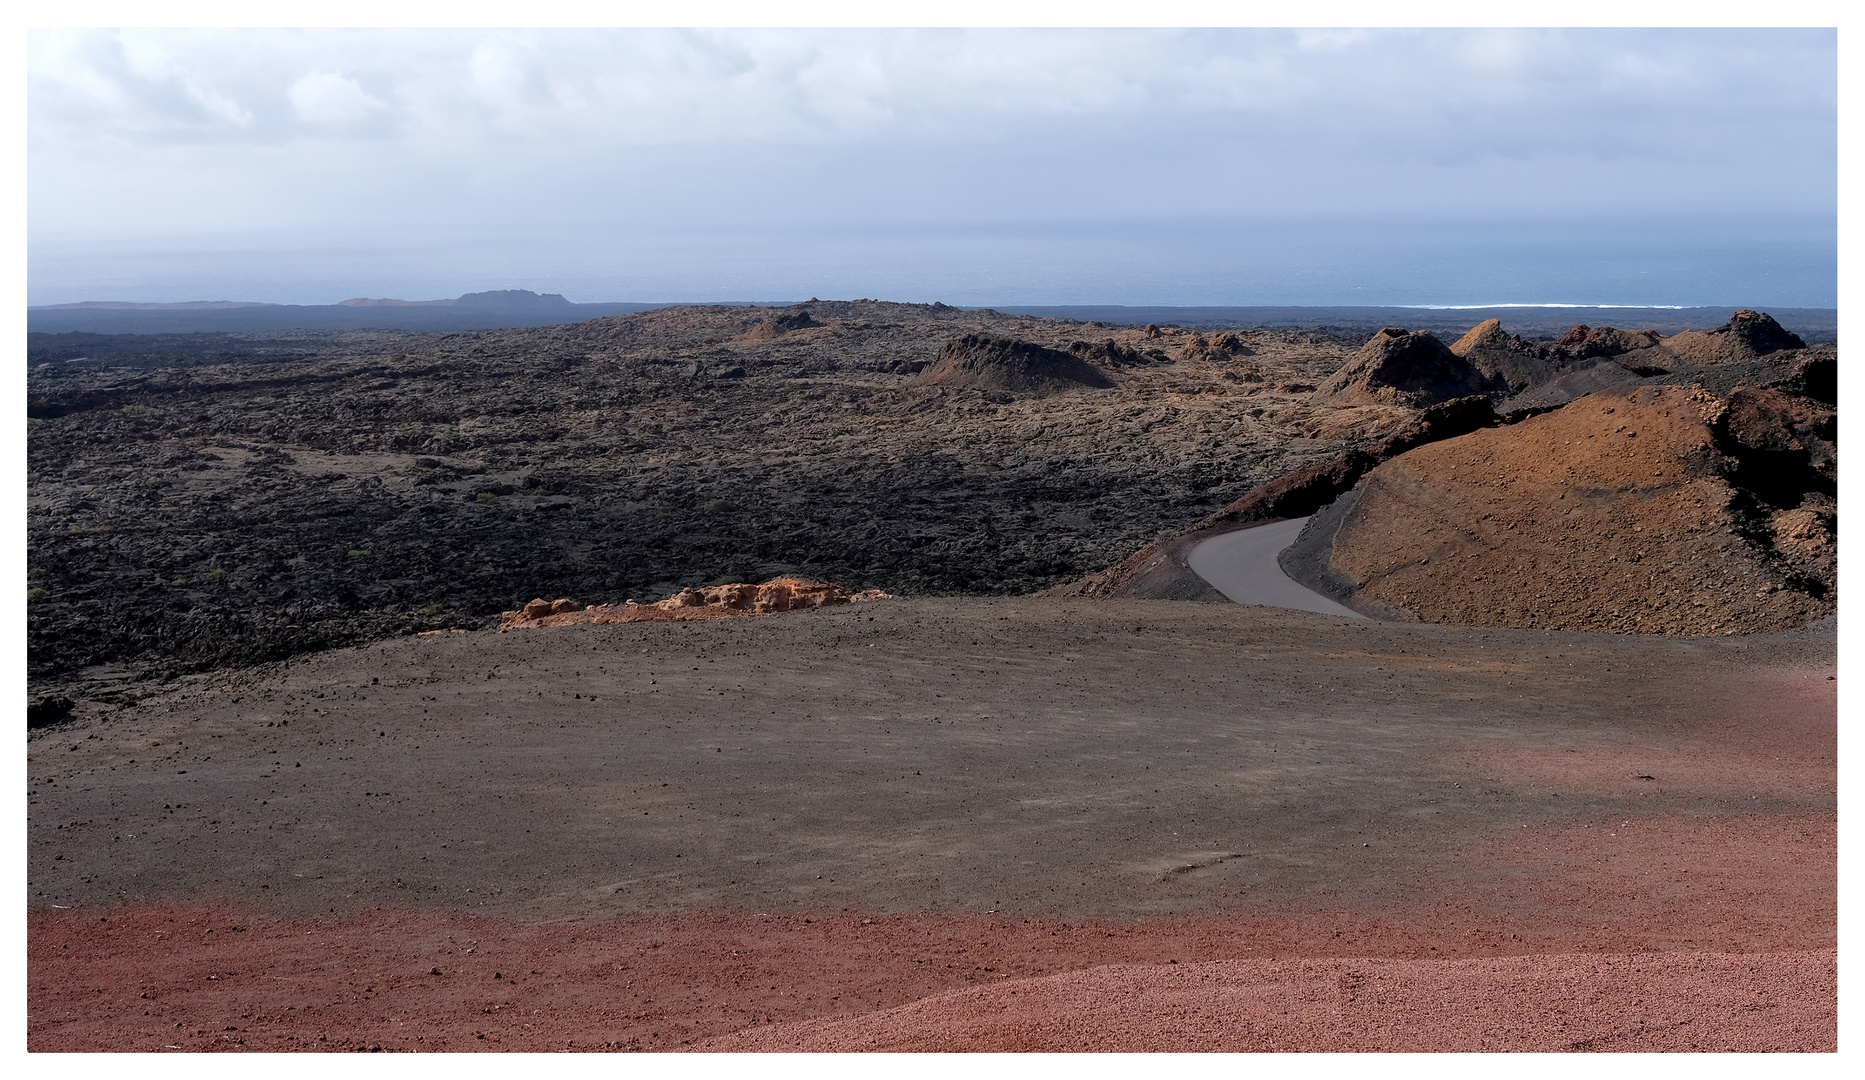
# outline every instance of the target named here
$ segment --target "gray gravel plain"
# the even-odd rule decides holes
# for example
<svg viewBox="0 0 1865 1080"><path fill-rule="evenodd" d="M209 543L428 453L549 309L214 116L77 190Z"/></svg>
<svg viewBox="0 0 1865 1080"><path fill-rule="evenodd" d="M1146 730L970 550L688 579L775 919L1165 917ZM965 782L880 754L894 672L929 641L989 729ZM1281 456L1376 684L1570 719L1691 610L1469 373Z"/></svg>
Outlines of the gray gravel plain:
<svg viewBox="0 0 1865 1080"><path fill-rule="evenodd" d="M1494 853L1525 831L1636 817L1830 814L1835 804L1832 622L1768 638L1670 639L1384 624L1246 606L1167 602L968 598L889 601L754 619L447 634L383 642L240 671L185 677L130 706L83 703L73 721L29 736L28 905L34 908L215 897L298 914L408 904L537 919L696 909L928 911L1117 916L1389 906L1425 892L1504 900L1513 870Z"/></svg>

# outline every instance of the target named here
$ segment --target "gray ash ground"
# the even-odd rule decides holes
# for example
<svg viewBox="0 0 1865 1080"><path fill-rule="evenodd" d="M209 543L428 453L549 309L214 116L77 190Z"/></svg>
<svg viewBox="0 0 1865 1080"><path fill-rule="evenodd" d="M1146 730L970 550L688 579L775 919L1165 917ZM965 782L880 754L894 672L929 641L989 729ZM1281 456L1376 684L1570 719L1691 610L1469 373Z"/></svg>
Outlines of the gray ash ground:
<svg viewBox="0 0 1865 1080"><path fill-rule="evenodd" d="M1201 336L861 300L773 309L674 308L560 327L471 333L357 332L119 336L29 336L29 677L34 691L106 698L148 676L253 662L442 627L482 627L532 597L570 596L587 603L656 599L688 585L793 573L911 596L1026 594L1100 568L1267 479L1326 457L1364 429L1396 421L1375 410L1310 410L1311 388L1360 344L1358 338L1300 331L1244 331L1219 348ZM976 330L1069 350L1105 371L1115 387L1042 395L921 386L921 372L954 337Z"/></svg>

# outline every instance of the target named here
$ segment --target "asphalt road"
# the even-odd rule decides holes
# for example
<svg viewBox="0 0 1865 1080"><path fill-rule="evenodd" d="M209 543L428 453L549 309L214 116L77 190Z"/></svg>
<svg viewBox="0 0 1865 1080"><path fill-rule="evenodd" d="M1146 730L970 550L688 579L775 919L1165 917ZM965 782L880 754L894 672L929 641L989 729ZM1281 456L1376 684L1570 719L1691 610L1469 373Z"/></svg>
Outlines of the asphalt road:
<svg viewBox="0 0 1865 1080"><path fill-rule="evenodd" d="M1310 519L1304 517L1226 533L1201 542L1190 551L1187 562L1197 574L1230 599L1238 603L1293 609L1361 620L1367 617L1311 590L1288 577L1277 561L1279 553L1290 546Z"/></svg>

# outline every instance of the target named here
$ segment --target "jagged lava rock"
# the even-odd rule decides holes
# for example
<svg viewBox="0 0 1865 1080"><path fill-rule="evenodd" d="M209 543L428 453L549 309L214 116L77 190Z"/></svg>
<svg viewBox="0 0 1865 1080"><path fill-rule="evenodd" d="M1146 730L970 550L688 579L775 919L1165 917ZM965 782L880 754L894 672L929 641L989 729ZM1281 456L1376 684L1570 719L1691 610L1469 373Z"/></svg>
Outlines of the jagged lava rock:
<svg viewBox="0 0 1865 1080"><path fill-rule="evenodd" d="M1367 474L1333 538L1330 565L1364 598L1430 622L1568 630L1704 635L1763 632L1798 626L1833 611L1836 597L1830 446L1821 437L1833 415L1813 402L1768 391L1743 390L1726 401L1700 389L1672 386L1615 387L1512 426L1482 430L1396 456Z"/></svg>
<svg viewBox="0 0 1865 1080"><path fill-rule="evenodd" d="M1110 338L1097 343L1079 341L1071 343L1068 350L1070 355L1091 363L1103 363L1112 366L1131 366L1152 363L1164 358L1157 350L1145 352Z"/></svg>
<svg viewBox="0 0 1865 1080"><path fill-rule="evenodd" d="M1068 353L1008 337L970 332L948 341L936 362L920 379L924 385L1044 393L1083 388L1109 388L1114 384L1095 367Z"/></svg>
<svg viewBox="0 0 1865 1080"><path fill-rule="evenodd" d="M1507 381L1483 372L1453 352L1432 334L1388 327L1378 332L1338 371L1317 387L1321 400L1337 403L1391 404L1422 408L1455 398L1479 394L1507 393Z"/></svg>

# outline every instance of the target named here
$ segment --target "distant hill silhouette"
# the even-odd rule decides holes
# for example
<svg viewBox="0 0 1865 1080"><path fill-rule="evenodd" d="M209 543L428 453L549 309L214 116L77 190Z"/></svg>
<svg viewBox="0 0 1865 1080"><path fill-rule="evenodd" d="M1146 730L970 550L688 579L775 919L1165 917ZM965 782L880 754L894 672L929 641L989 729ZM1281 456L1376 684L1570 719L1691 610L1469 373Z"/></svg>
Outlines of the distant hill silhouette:
<svg viewBox="0 0 1865 1080"><path fill-rule="evenodd" d="M242 332L307 329L392 329L448 331L528 327L568 323L647 310L668 305L648 303L572 303L560 294L540 294L526 290L495 290L465 294L457 298L419 301L382 298L356 298L329 305L287 305L229 301L202 301L175 303L89 302L28 308L28 332L157 333Z"/></svg>

